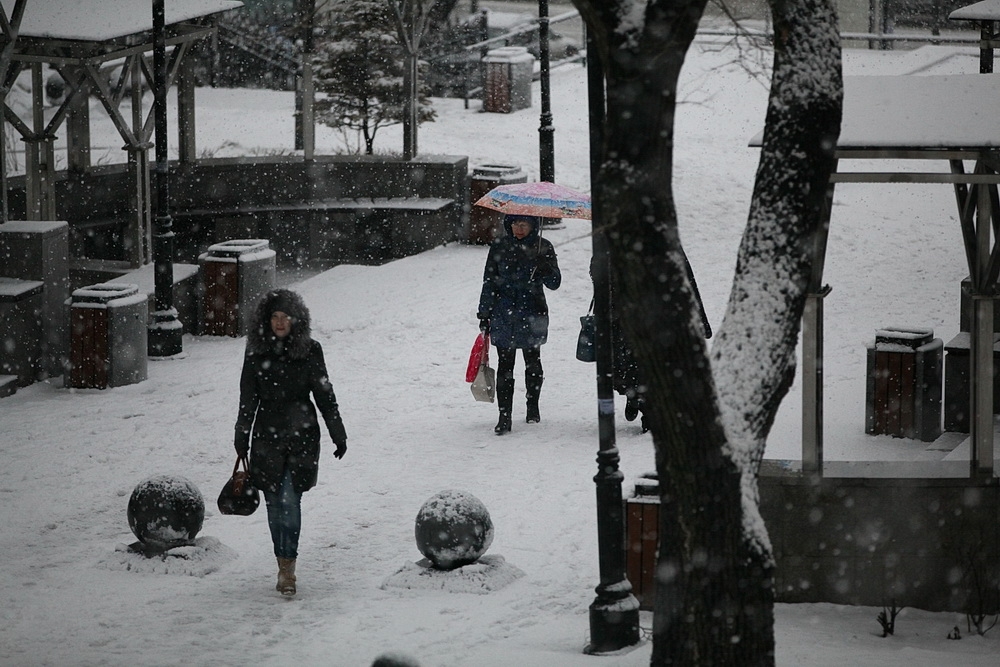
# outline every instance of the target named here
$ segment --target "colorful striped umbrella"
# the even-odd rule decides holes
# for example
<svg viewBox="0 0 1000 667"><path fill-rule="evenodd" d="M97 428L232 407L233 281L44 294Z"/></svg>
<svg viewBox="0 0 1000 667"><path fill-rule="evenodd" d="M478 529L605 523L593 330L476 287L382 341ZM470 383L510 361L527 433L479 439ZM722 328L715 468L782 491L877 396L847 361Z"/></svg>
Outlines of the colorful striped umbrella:
<svg viewBox="0 0 1000 667"><path fill-rule="evenodd" d="M513 215L527 215L548 218L566 218L591 219L591 196L566 187L547 182L531 182L526 183L502 185L493 189L476 202L475 205Z"/></svg>

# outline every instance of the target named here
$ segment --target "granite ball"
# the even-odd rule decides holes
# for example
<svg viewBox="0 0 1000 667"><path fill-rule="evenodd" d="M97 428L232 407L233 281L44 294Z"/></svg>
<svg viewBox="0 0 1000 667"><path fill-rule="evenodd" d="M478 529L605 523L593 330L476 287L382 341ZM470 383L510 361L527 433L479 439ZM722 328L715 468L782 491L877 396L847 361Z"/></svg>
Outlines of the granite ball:
<svg viewBox="0 0 1000 667"><path fill-rule="evenodd" d="M451 570L476 562L490 548L494 535L494 527L487 508L477 497L461 491L447 490L434 495L424 503L417 515L415 525L415 536L418 549L436 569Z"/></svg>
<svg viewBox="0 0 1000 667"><path fill-rule="evenodd" d="M204 500L199 490L192 482L180 476L160 475L148 478L136 485L128 503L127 514L129 526L136 537L145 545L157 550L166 550L174 547L192 544L204 521L205 507Z"/></svg>

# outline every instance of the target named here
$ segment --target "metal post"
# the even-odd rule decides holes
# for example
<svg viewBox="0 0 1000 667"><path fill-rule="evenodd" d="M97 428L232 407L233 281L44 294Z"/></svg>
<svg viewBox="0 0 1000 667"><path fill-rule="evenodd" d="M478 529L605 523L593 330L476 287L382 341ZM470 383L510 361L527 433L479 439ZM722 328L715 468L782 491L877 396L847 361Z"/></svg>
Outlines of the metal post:
<svg viewBox="0 0 1000 667"><path fill-rule="evenodd" d="M182 351L183 326L173 305L173 269L174 235L169 209L169 189L168 185L169 169L167 147L167 69L165 47L165 33L164 0L153 0L154 131L155 135L155 168L156 176L155 231L152 237L152 246L154 266L154 307L147 333L147 354L153 357L163 357L177 355Z"/></svg>
<svg viewBox="0 0 1000 667"><path fill-rule="evenodd" d="M315 146L315 119L314 106L315 96L312 61L314 49L314 39L313 35L315 18L315 0L308 0L305 7L303 33L302 77L301 86L302 94L301 103L301 136L304 159L308 161L314 160Z"/></svg>
<svg viewBox="0 0 1000 667"><path fill-rule="evenodd" d="M178 153L178 161L183 164L193 163L197 158L195 99L195 74L191 66L191 61L187 60L180 64L177 82Z"/></svg>
<svg viewBox="0 0 1000 667"><path fill-rule="evenodd" d="M823 462L823 414L824 300L831 290L830 286L824 286L821 290L807 294L802 320L802 472L822 476Z"/></svg>
<svg viewBox="0 0 1000 667"><path fill-rule="evenodd" d="M969 196L976 196L976 260L975 273L972 277L972 313L970 348L970 404L971 410L970 429L971 455L970 472L973 476L980 475L989 478L993 477L994 437L994 422L993 418L994 392L993 378L994 370L993 350L994 328L994 289L989 283L989 270L991 254L993 213L990 188L986 183L977 185L975 191ZM976 173L988 173L987 167L981 162L976 165Z"/></svg>
<svg viewBox="0 0 1000 667"><path fill-rule="evenodd" d="M541 106L539 133L539 165L540 181L554 182L554 128L552 124L550 80L550 43L549 20L549 5L548 0L539 0L538 5Z"/></svg>
<svg viewBox="0 0 1000 667"><path fill-rule="evenodd" d="M997 30L997 26L1000 22L983 20L981 27L980 66L980 73L992 73L994 66L993 62L994 58L994 49L990 45L996 34Z"/></svg>
<svg viewBox="0 0 1000 667"><path fill-rule="evenodd" d="M594 260L592 266L594 287L595 341L599 439L598 472L594 479L596 487L600 583L595 589L597 596L590 606L590 643L583 649L586 654L601 654L615 651L639 643L639 603L632 594L632 587L625 574L625 532L622 490L623 475L619 469L619 454L615 441L611 315L610 266L606 236L599 229L598 211L601 207L595 207L592 223ZM600 170L605 112L604 75L594 39L588 35L588 89L590 124L590 160L592 191Z"/></svg>
<svg viewBox="0 0 1000 667"><path fill-rule="evenodd" d="M6 43L0 51L0 102L6 103L7 95L13 81L8 78L8 71L11 66L11 57L17 39L20 26L27 0L15 0L14 7L8 16L1 7L0 11L4 16L4 21L0 22L0 34ZM0 224L6 223L9 219L7 188L6 152L6 121L0 118Z"/></svg>
<svg viewBox="0 0 1000 667"><path fill-rule="evenodd" d="M311 61L313 46L313 26L315 10L315 0L297 0L297 9L299 25L300 60L295 92L294 129L294 149L303 150L305 159L313 160L314 142L312 98L313 94L312 71Z"/></svg>
<svg viewBox="0 0 1000 667"><path fill-rule="evenodd" d="M403 75L404 97L403 148L403 160L413 160L417 155L418 108L419 104L418 93L418 59L415 53L407 53L404 59L404 70ZM412 15L408 27L412 30Z"/></svg>

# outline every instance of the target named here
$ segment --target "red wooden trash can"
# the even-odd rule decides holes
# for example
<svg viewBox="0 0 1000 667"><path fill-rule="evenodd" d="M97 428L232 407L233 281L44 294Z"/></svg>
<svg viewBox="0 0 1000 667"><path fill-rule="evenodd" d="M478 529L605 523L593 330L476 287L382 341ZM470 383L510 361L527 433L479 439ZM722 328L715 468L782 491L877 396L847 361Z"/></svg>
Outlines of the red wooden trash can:
<svg viewBox="0 0 1000 667"><path fill-rule="evenodd" d="M75 388L104 388L133 384L147 379L147 341L148 295L140 293L136 285L104 283L73 290L70 311L71 328L70 347L70 367L66 377L67 386Z"/></svg>
<svg viewBox="0 0 1000 667"><path fill-rule="evenodd" d="M243 239L227 241L210 246L207 252L199 257L202 285L201 334L208 335L237 337L247 334L256 302L260 297L275 286L275 252L269 248L269 241L260 239Z"/></svg>
<svg viewBox="0 0 1000 667"><path fill-rule="evenodd" d="M483 59L485 67L485 76L483 106L485 112L507 113L531 107L531 86L535 57L524 47L509 46L490 50Z"/></svg>
<svg viewBox="0 0 1000 667"><path fill-rule="evenodd" d="M470 182L470 201L472 205L469 215L468 243L473 244L491 244L497 235L503 233L502 225L503 213L474 204L493 189L501 185L527 182L527 174L517 165L487 164L474 167Z"/></svg>
<svg viewBox="0 0 1000 667"><path fill-rule="evenodd" d="M931 329L892 328L877 331L874 345L869 346L867 355L866 410L866 434L884 434L931 442L941 434L943 340L934 338Z"/></svg>
<svg viewBox="0 0 1000 667"><path fill-rule="evenodd" d="M657 479L643 478L636 482L634 496L626 500L626 575L632 586L633 594L639 602L641 610L653 610L655 595L655 576L658 542L660 500Z"/></svg>

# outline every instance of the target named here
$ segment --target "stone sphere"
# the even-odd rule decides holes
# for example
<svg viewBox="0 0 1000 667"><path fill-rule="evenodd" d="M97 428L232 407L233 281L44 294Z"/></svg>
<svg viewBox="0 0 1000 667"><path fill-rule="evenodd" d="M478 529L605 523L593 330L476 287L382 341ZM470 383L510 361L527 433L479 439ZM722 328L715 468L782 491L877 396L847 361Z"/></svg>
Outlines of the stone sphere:
<svg viewBox="0 0 1000 667"><path fill-rule="evenodd" d="M191 544L203 525L205 510L204 500L198 488L187 479L177 476L160 475L151 477L139 483L135 488L128 503L127 514L129 526L137 538L144 544L160 550Z"/></svg>
<svg viewBox="0 0 1000 667"><path fill-rule="evenodd" d="M450 570L475 562L487 551L494 537L494 527L488 511L482 502L470 494L453 490L447 490L434 495L423 504L416 517L415 536L418 549L437 569Z"/></svg>

